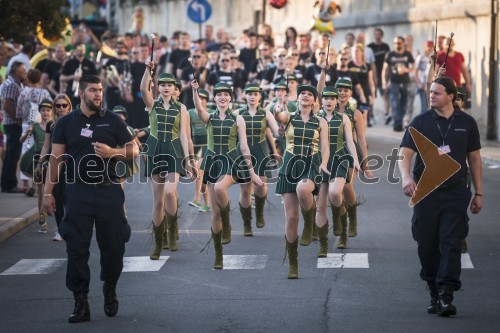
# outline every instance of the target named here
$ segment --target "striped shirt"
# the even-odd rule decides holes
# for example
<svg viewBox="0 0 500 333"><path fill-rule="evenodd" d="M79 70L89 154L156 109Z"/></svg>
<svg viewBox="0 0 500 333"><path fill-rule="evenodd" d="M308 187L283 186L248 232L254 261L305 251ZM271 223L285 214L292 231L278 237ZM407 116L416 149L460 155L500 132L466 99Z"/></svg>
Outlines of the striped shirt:
<svg viewBox="0 0 500 333"><path fill-rule="evenodd" d="M1 109L4 115L3 124L6 125L16 124L21 125L23 120L20 118L13 118L9 115L5 109L5 103L6 99L12 99L14 104L14 110L16 110L18 98L22 90L20 82L16 80L11 76L9 75L8 79L0 86L0 91Z"/></svg>

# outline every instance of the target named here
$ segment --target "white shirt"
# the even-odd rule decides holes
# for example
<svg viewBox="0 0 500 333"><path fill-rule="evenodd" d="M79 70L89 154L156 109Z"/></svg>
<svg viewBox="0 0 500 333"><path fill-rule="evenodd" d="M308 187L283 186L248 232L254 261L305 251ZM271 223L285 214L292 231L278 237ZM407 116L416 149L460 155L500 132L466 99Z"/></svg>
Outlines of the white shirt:
<svg viewBox="0 0 500 333"><path fill-rule="evenodd" d="M31 68L30 58L26 54L21 52L21 53L18 54L12 57L9 61L7 68L7 73L9 73L11 64L16 61L21 62L25 64L26 71L30 70Z"/></svg>

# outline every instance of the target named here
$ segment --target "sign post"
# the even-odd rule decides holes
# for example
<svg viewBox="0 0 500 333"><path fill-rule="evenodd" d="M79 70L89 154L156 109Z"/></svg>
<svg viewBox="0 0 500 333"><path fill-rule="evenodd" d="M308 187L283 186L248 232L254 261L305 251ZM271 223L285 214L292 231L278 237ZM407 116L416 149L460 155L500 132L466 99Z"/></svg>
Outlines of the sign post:
<svg viewBox="0 0 500 333"><path fill-rule="evenodd" d="M188 5L187 10L187 14L189 18L194 22L198 24L199 30L199 38L202 39L202 23L205 23L210 17L212 13L212 7L210 3L206 0L191 0Z"/></svg>

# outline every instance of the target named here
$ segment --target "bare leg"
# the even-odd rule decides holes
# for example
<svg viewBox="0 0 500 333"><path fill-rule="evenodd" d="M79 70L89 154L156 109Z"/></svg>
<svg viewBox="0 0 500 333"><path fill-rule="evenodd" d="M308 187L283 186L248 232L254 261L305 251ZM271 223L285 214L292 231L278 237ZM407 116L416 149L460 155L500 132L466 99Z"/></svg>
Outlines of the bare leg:
<svg viewBox="0 0 500 333"><path fill-rule="evenodd" d="M289 243L293 243L298 237L299 208L299 201L296 193L284 193L283 196L285 212L285 234L286 238Z"/></svg>
<svg viewBox="0 0 500 333"><path fill-rule="evenodd" d="M165 186L165 181L166 179L158 174L154 174L151 178L152 179L151 184L153 196L152 219L154 226L158 227L162 224L163 216L164 218L165 196L164 192Z"/></svg>

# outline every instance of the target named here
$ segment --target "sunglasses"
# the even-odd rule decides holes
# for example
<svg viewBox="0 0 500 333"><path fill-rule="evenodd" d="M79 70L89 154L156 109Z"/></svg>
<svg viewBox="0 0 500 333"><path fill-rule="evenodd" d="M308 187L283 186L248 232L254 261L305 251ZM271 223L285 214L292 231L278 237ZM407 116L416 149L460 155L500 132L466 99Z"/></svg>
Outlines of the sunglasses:
<svg viewBox="0 0 500 333"><path fill-rule="evenodd" d="M55 104L55 107L58 108L67 108L68 106L68 104Z"/></svg>
<svg viewBox="0 0 500 333"><path fill-rule="evenodd" d="M283 54L281 54L277 56L280 58L283 58L287 56Z"/></svg>
<svg viewBox="0 0 500 333"><path fill-rule="evenodd" d="M291 56L296 57L299 55L296 53L292 53Z"/></svg>
<svg viewBox="0 0 500 333"><path fill-rule="evenodd" d="M319 52L318 55L324 55L327 53L323 52Z"/></svg>
<svg viewBox="0 0 500 333"><path fill-rule="evenodd" d="M237 60L239 58L237 57L231 57L232 60Z"/></svg>
<svg viewBox="0 0 500 333"><path fill-rule="evenodd" d="M349 59L345 58L341 58L341 61L347 61Z"/></svg>
<svg viewBox="0 0 500 333"><path fill-rule="evenodd" d="M231 60L227 59L221 59L221 62L228 62Z"/></svg>
<svg viewBox="0 0 500 333"><path fill-rule="evenodd" d="M202 57L199 55L195 55L191 58L196 59L198 59Z"/></svg>

